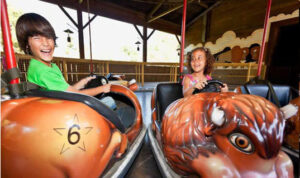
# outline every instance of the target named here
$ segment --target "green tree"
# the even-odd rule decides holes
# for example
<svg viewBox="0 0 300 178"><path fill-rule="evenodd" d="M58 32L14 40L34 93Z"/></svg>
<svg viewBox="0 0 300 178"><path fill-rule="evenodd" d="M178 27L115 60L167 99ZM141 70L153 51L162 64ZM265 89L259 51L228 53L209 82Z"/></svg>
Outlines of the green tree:
<svg viewBox="0 0 300 178"><path fill-rule="evenodd" d="M127 46L123 46L122 49L122 51L124 54L129 60L130 61L137 61L138 59L138 54L137 50Z"/></svg>

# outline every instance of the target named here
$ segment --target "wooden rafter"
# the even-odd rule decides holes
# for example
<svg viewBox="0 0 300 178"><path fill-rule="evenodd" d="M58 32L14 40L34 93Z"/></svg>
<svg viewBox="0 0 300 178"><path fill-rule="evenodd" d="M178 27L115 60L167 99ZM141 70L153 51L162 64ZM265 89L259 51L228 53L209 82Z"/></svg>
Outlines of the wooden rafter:
<svg viewBox="0 0 300 178"><path fill-rule="evenodd" d="M166 0L161 0L151 11L147 16L149 20L153 15L161 6L165 1Z"/></svg>
<svg viewBox="0 0 300 178"><path fill-rule="evenodd" d="M83 27L83 29L87 27L97 16L98 15L94 15Z"/></svg>
<svg viewBox="0 0 300 178"><path fill-rule="evenodd" d="M200 1L201 2L198 2L199 5L207 9L208 7L208 5Z"/></svg>
<svg viewBox="0 0 300 178"><path fill-rule="evenodd" d="M142 39L144 39L144 37L138 28L137 25L134 24L134 26L136 30Z"/></svg>
<svg viewBox="0 0 300 178"><path fill-rule="evenodd" d="M133 24L141 25L142 26L147 25L147 27L155 29L174 34L180 34L181 28L180 29L181 26L172 22L167 21L162 19L158 19L153 22L149 24L147 24L146 19L147 19L147 15L141 12L135 11L115 4L110 2L102 1L90 1L90 11L88 12L98 15L117 20ZM50 3L73 9L75 9L79 6L78 1L70 0L40 0ZM81 3L80 7L83 11L87 12L87 7L85 3Z"/></svg>
<svg viewBox="0 0 300 178"><path fill-rule="evenodd" d="M176 38L179 44L181 45L181 42L178 36L179 35L175 35Z"/></svg>
<svg viewBox="0 0 300 178"><path fill-rule="evenodd" d="M219 1L218 1L212 5L204 11L199 14L193 19L187 23L187 28L188 28L194 23L201 17L206 14L214 8L218 6L222 1L223 0Z"/></svg>
<svg viewBox="0 0 300 178"><path fill-rule="evenodd" d="M62 6L58 4L58 6L69 19L78 29L78 25L74 20L69 14L63 7L64 6Z"/></svg>
<svg viewBox="0 0 300 178"><path fill-rule="evenodd" d="M182 5L184 4L181 4L164 12L148 20L147 23L150 23L168 14L184 6ZM192 2L194 0L189 0L188 3Z"/></svg>

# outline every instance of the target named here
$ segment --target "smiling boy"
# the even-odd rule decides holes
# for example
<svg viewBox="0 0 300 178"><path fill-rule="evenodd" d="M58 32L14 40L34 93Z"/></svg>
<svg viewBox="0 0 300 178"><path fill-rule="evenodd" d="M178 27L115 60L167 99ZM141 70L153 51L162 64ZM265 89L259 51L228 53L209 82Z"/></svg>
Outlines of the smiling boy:
<svg viewBox="0 0 300 178"><path fill-rule="evenodd" d="M79 93L93 96L97 95L101 93L106 93L110 92L111 84L102 85L94 88L80 90L94 77L87 77L81 80L73 85L69 85L65 80L60 70L56 64L52 63L53 55L56 43L55 44L56 37L55 32L53 28L49 22L43 17L37 14L33 13L28 13L21 16L18 20L16 26L16 33L20 48L27 54L34 56L30 61L27 74L28 81L36 84L48 90L75 92ZM116 105L114 101L111 97L106 97L99 100L108 106L113 109L115 109Z"/></svg>

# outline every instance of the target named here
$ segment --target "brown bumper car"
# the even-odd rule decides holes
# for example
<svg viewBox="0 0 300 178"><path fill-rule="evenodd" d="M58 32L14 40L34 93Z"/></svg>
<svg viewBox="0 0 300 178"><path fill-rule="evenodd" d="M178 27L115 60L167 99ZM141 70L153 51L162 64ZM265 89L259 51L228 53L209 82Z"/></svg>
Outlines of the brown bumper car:
<svg viewBox="0 0 300 178"><path fill-rule="evenodd" d="M225 93L210 92L195 94L191 96L183 98L182 93L182 86L178 83L160 83L153 92L152 99L152 125L148 128L148 132L152 149L162 174L166 177L198 176L201 177L293 177L293 165L291 160L287 154L281 150L285 123L285 119L296 113L298 108L293 105L289 105L280 109L266 99L259 96L229 92Z"/></svg>
<svg viewBox="0 0 300 178"><path fill-rule="evenodd" d="M300 102L299 91L290 86L286 85L272 84L270 82L262 80L258 80L256 79L236 88L235 91L238 93L242 93L256 95L263 97L270 101L274 104L279 107L284 106L290 103L300 108ZM299 169L295 169L299 167L299 145L300 123L300 110L298 110L298 113L286 121L286 124L284 134L283 144L281 148L283 151L287 153L292 160L295 168L294 173L295 177L299 177Z"/></svg>

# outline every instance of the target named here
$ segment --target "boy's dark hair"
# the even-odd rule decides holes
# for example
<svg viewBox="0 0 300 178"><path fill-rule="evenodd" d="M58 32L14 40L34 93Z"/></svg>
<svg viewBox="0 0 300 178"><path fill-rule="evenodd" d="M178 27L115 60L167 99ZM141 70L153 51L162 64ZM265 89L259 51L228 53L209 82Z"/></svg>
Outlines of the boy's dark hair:
<svg viewBox="0 0 300 178"><path fill-rule="evenodd" d="M16 24L16 34L19 45L19 46L25 53L26 54L31 54L30 48L28 46L28 38L33 36L38 35L44 36L48 38L53 39L55 44L56 37L55 32L53 28L49 22L43 17L37 14L33 13L26 13L19 17Z"/></svg>
<svg viewBox="0 0 300 178"><path fill-rule="evenodd" d="M204 68L204 75L208 75L212 72L214 61L215 63L215 59L214 57L211 53L209 49L204 47L197 47L187 54L188 68L191 74L192 73L194 72L191 66L192 55L195 51L200 50L198 51L203 51L205 53L206 59L206 64Z"/></svg>

